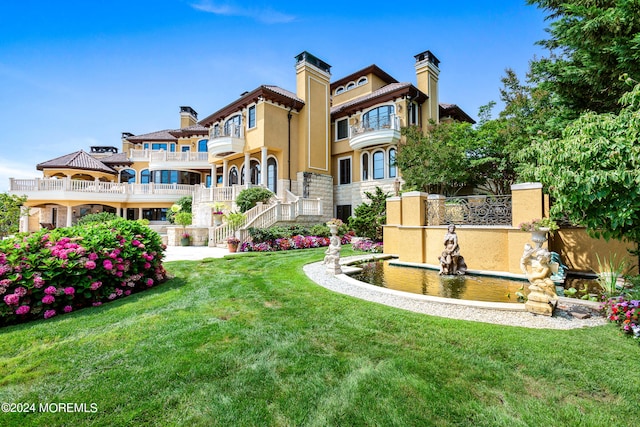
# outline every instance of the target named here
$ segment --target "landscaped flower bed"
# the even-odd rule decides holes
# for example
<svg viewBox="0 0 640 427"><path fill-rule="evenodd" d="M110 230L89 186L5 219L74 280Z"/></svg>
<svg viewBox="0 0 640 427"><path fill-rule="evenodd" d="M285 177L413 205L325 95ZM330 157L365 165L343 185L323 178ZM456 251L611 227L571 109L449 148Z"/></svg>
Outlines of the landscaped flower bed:
<svg viewBox="0 0 640 427"><path fill-rule="evenodd" d="M608 299L603 309L609 320L617 323L624 332L631 335L637 339L640 339L640 300L629 300L623 296L617 296Z"/></svg>
<svg viewBox="0 0 640 427"><path fill-rule="evenodd" d="M362 251L376 253L383 253L383 242L375 242L368 238L352 238L352 249Z"/></svg>
<svg viewBox="0 0 640 427"><path fill-rule="evenodd" d="M297 235L289 238L280 238L273 240L261 242L246 242L241 245L240 250L242 252L266 252L281 251L295 249L302 249L329 246L330 240L328 237L308 236ZM350 243L351 235L348 234L341 237L341 243L346 244Z"/></svg>
<svg viewBox="0 0 640 427"><path fill-rule="evenodd" d="M162 265L163 249L160 236L141 223L119 219L111 221L51 230L44 230L0 242L0 325L12 324L38 318L48 318L89 306L95 306L149 288L166 279L166 274Z"/></svg>
<svg viewBox="0 0 640 427"><path fill-rule="evenodd" d="M325 224L320 224L312 226L308 228L301 225L296 224L289 226L277 226L261 229L250 228L249 231L252 241L243 243L238 250L244 252L268 252L329 246L330 242L330 238L329 227ZM341 244L349 244L354 234L344 225L338 229L338 234L341 235Z"/></svg>

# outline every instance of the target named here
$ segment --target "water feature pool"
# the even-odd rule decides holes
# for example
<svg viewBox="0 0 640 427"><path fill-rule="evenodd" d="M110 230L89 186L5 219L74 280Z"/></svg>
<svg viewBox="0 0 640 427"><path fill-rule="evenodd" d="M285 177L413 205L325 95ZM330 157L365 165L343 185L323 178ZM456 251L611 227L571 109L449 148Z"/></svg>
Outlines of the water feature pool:
<svg viewBox="0 0 640 427"><path fill-rule="evenodd" d="M349 275L354 279L377 286L411 293L457 299L494 302L517 303L518 299L517 293L528 294L528 282L524 280L514 280L496 277L471 275L455 276L442 276L435 270L390 264L388 260L379 260L357 264L361 271Z"/></svg>
<svg viewBox="0 0 640 427"><path fill-rule="evenodd" d="M348 274L354 279L377 286L411 293L449 298L480 301L515 303L519 302L517 293L528 294L528 281L509 279L491 276L466 275L462 276L439 276L438 271L424 268L390 264L390 260L377 260L357 263L357 267L363 269L359 272ZM600 290L596 279L589 277L574 277L568 276L565 282L564 287L560 286L556 288L559 296L582 299L600 300ZM575 288L575 293L569 290Z"/></svg>

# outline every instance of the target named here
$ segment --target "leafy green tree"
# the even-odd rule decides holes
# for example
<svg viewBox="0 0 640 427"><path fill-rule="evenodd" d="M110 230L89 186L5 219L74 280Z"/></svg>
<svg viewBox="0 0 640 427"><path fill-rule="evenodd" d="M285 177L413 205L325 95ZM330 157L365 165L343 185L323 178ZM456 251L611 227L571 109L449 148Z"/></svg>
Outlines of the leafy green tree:
<svg viewBox="0 0 640 427"><path fill-rule="evenodd" d="M640 2L636 0L527 0L527 4L534 5L548 12L547 20L552 21L548 30L550 38L538 43L550 50L550 56L533 62L532 69L539 78L543 88L558 97L559 103L574 112L576 117L582 112L589 110L600 113L620 111L621 107L617 100L628 90L619 78L626 74L635 79L640 79Z"/></svg>
<svg viewBox="0 0 640 427"><path fill-rule="evenodd" d="M548 188L553 200L552 215L566 215L572 222L585 226L592 235L607 238L626 238L636 243L640 242L640 83L620 99L624 107L619 114L609 113L598 114L593 112L584 113L563 132L562 138L545 141L536 146L540 161L534 176Z"/></svg>
<svg viewBox="0 0 640 427"><path fill-rule="evenodd" d="M21 208L28 198L25 196L10 195L6 193L0 193L0 237L5 237L19 231L19 224L21 213Z"/></svg>
<svg viewBox="0 0 640 427"><path fill-rule="evenodd" d="M258 202L266 203L270 198L274 196L274 193L267 189L263 187L253 187L242 190L239 194L236 199L236 204L241 212L245 212L256 206Z"/></svg>
<svg viewBox="0 0 640 427"><path fill-rule="evenodd" d="M474 131L470 123L451 121L432 125L425 136L418 127L408 127L401 130L407 141L399 145L396 161L407 187L426 192L448 195L454 195L466 185L475 185L474 176L471 172L470 157L466 154L470 148L475 146Z"/></svg>
<svg viewBox="0 0 640 427"><path fill-rule="evenodd" d="M369 192L364 193L366 197L370 200L370 203L363 203L354 209L354 215L349 218L349 225L358 237L366 237L376 241L382 241L382 227L386 222L386 200L389 196L380 187L376 187L375 193Z"/></svg>

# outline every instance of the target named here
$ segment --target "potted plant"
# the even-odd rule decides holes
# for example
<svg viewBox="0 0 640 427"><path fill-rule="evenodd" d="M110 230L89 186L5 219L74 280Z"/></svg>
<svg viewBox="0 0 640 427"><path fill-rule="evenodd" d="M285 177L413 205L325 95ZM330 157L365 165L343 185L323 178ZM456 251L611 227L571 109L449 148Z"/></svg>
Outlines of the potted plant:
<svg viewBox="0 0 640 427"><path fill-rule="evenodd" d="M547 239L547 233L551 233L551 234L559 228L556 222L550 218L545 217L541 219L534 219L528 222L524 222L519 225L520 230L530 232L532 235L532 241L536 243L539 248Z"/></svg>
<svg viewBox="0 0 640 427"><path fill-rule="evenodd" d="M182 233L180 242L182 246L188 246L190 243L190 235L186 231L185 226L192 224L192 214L189 212L178 212L174 218L174 222L179 225L182 225Z"/></svg>
<svg viewBox="0 0 640 427"><path fill-rule="evenodd" d="M240 244L240 240L234 236L229 236L227 239L228 248L229 252L233 253L237 252L238 246Z"/></svg>
<svg viewBox="0 0 640 427"><path fill-rule="evenodd" d="M334 219L329 220L326 224L329 228L332 235L336 235L338 231L338 228L344 224L342 220L336 218L332 218Z"/></svg>
<svg viewBox="0 0 640 427"><path fill-rule="evenodd" d="M222 220L224 215L224 209L226 209L226 205L224 203L218 202L214 202L216 203L211 204L213 220L214 220L214 226L219 226L222 224Z"/></svg>
<svg viewBox="0 0 640 427"><path fill-rule="evenodd" d="M240 241L236 235L237 230L242 226L246 219L246 215L241 212L230 212L224 216L227 223L232 230L232 234L228 237L227 241L230 252L235 252Z"/></svg>

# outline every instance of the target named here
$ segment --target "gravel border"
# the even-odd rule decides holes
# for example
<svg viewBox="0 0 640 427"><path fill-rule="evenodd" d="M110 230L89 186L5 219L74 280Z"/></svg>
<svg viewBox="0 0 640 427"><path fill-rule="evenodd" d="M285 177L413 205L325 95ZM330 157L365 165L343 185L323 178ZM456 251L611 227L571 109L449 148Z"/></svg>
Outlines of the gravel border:
<svg viewBox="0 0 640 427"><path fill-rule="evenodd" d="M571 329L604 325L608 322L603 316L599 315L594 305L585 305L580 302L573 303L564 298L560 300L552 317L535 314L523 311L523 304L509 304L518 307L519 312L506 309L485 308L469 306L462 300L450 300L424 296L386 289L360 282L344 274L334 275L327 273L322 262L304 265L304 272L312 280L321 286L333 291L361 299L415 312L442 317L488 323L539 329ZM372 259L371 255L347 257L340 260L342 266L362 259Z"/></svg>

